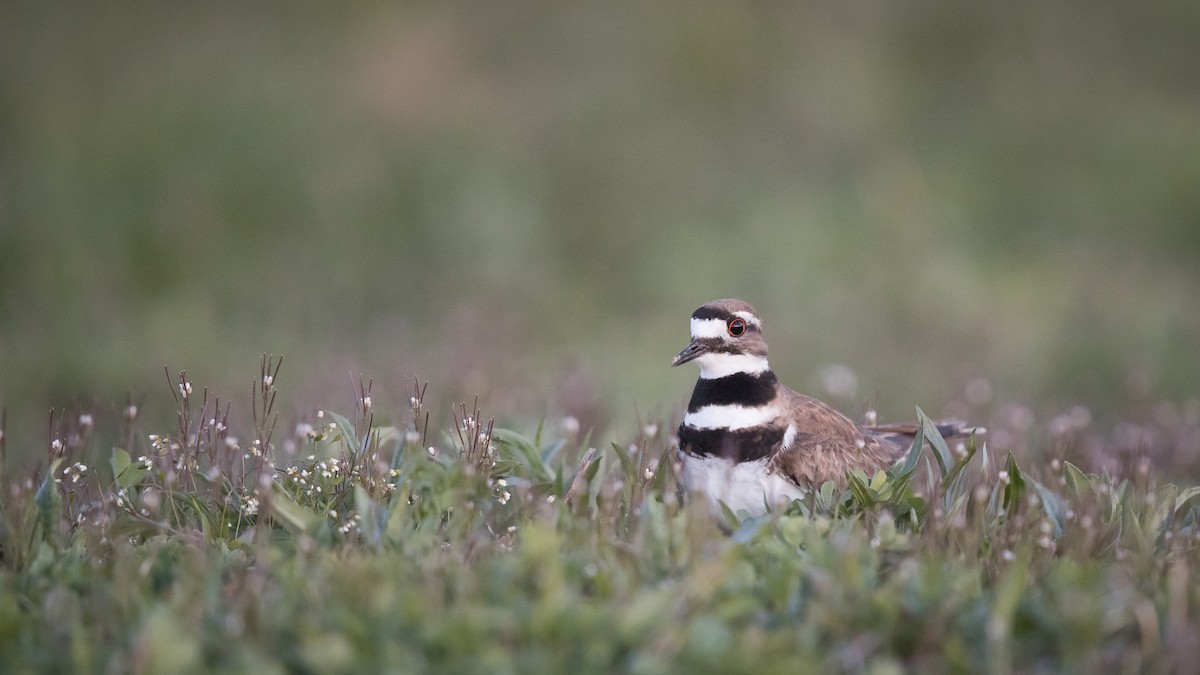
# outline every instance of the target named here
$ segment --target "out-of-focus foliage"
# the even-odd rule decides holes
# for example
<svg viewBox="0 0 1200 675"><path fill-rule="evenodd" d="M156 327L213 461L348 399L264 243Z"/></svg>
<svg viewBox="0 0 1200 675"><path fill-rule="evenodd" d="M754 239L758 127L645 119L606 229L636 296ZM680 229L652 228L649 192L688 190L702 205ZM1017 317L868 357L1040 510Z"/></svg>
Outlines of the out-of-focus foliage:
<svg viewBox="0 0 1200 675"><path fill-rule="evenodd" d="M1200 12L1194 3L1059 2L957 3L400 3L276 9L230 2L150 6L131 3L6 2L0 9L0 404L9 407L11 433L35 440L47 407L92 402L101 407L156 386L161 363L184 366L224 385L264 350L310 365L298 399L345 391L345 371L430 376L449 398L479 394L501 410L537 417L550 405L591 425L682 400L689 380L665 365L685 339L687 313L706 300L735 295L755 303L766 318L774 365L785 381L823 395L825 364L851 364L857 386L836 389L848 411L874 406L893 416L962 399L966 383L987 377L996 410L1008 401L1082 403L1104 412L1154 391L1171 398L1193 397L1200 372L1200 180Z"/></svg>
<svg viewBox="0 0 1200 675"><path fill-rule="evenodd" d="M1065 461L1021 466L1010 456L1003 463L978 439L948 445L923 417L931 451L916 442L907 461L887 473L854 476L844 490L828 482L785 510L755 519L731 513L721 520L677 490L673 438L654 423L601 451L570 431L540 427L526 434L496 427L474 406L461 405L449 430L427 427L423 387L411 386L410 409L392 426L376 421L370 383L359 386L354 408L284 430L271 409L279 362L265 362L254 413L235 406L230 414L183 375L175 401L180 425L152 435L130 420L129 449L101 450L74 421L60 421L40 489L20 475L6 476L0 496L0 654L7 669L19 672L563 672L1073 672L1171 672L1184 670L1200 646L1200 488L1171 485L1157 470L1094 474Z"/></svg>

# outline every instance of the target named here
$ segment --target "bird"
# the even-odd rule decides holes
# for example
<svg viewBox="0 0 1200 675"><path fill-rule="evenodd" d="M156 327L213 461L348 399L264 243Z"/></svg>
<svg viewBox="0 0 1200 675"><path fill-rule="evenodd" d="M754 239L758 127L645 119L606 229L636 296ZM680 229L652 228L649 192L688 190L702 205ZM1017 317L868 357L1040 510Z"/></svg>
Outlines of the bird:
<svg viewBox="0 0 1200 675"><path fill-rule="evenodd" d="M789 504L829 481L845 486L848 473L862 469L868 476L888 467L907 454L919 427L915 423L862 427L828 404L782 385L769 366L760 315L749 303L738 299L723 299L705 303L690 315L691 342L672 359L672 367L695 361L701 371L677 434L682 486L690 493L702 493L716 513L722 503L735 513L744 511L751 516L763 515L772 508ZM968 436L973 430L957 420L942 420L936 423L943 437Z"/></svg>

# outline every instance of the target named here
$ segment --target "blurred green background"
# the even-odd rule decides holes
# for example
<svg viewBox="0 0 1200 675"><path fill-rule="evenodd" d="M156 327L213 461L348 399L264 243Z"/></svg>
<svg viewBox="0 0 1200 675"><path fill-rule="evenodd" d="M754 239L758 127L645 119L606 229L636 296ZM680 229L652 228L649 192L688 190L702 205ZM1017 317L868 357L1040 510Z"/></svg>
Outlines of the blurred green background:
<svg viewBox="0 0 1200 675"><path fill-rule="evenodd" d="M479 396L484 412L524 419L571 413L588 426L671 412L687 398L695 373L666 367L687 339L687 315L706 300L735 295L764 314L775 368L785 382L831 399L852 414L876 406L884 417L911 417L914 402L938 412L986 379L978 404L1011 400L1052 407L1077 402L1108 412L1137 396L1194 397L1200 358L1200 2L1000 2L371 3L281 7L236 3L4 3L0 10L0 404L9 408L10 437L40 445L49 406L118 409L129 390L149 403L167 398L163 363L246 407L259 353L284 354L285 412L351 405L349 373L372 375L392 402L408 399L403 384L417 373L443 401Z"/></svg>

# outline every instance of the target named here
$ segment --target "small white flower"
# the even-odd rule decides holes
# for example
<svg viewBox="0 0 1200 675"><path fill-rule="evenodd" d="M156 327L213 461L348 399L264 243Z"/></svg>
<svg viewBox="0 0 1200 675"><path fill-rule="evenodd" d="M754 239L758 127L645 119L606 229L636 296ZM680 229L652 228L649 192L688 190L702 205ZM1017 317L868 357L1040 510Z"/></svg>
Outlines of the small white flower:
<svg viewBox="0 0 1200 675"><path fill-rule="evenodd" d="M273 383L273 375L267 374L263 376L263 384L269 388Z"/></svg>
<svg viewBox="0 0 1200 675"><path fill-rule="evenodd" d="M547 495L546 502L549 504L554 504L556 500L556 496L552 494L548 496Z"/></svg>
<svg viewBox="0 0 1200 675"><path fill-rule="evenodd" d="M857 449L861 450L865 448L865 440L861 438L855 440L855 445Z"/></svg>
<svg viewBox="0 0 1200 675"><path fill-rule="evenodd" d="M652 468L648 467L644 470L644 478L648 481L654 478L655 473Z"/></svg>
<svg viewBox="0 0 1200 675"><path fill-rule="evenodd" d="M877 411L873 410L869 410L864 414L866 426L875 426L877 423Z"/></svg>
<svg viewBox="0 0 1200 675"><path fill-rule="evenodd" d="M657 424L650 423L645 425L643 429L643 434L648 438L652 438L656 437L658 432L658 428Z"/></svg>
<svg viewBox="0 0 1200 675"><path fill-rule="evenodd" d="M1010 550L1005 549L1001 554L1001 558L1006 562L1012 562L1015 558L1015 554Z"/></svg>
<svg viewBox="0 0 1200 675"><path fill-rule="evenodd" d="M61 439L55 438L51 443L51 448L56 451L63 450L63 443Z"/></svg>
<svg viewBox="0 0 1200 675"><path fill-rule="evenodd" d="M88 413L80 414L79 421L79 425L83 427L88 428L92 427L94 423L94 420L92 415Z"/></svg>
<svg viewBox="0 0 1200 675"><path fill-rule="evenodd" d="M1010 484L1011 480L1009 475L1006 470L1001 470L998 475L998 479L1002 484L1006 485Z"/></svg>
<svg viewBox="0 0 1200 675"><path fill-rule="evenodd" d="M371 396L363 396L362 402L364 410L369 410L372 406L372 401Z"/></svg>

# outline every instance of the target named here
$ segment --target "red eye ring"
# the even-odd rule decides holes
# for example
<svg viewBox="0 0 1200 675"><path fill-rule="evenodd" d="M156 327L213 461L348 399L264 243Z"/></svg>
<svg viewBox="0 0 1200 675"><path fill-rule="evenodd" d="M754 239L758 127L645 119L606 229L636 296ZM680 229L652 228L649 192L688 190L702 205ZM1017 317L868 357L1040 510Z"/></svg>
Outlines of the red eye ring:
<svg viewBox="0 0 1200 675"><path fill-rule="evenodd" d="M740 318L734 318L728 322L727 329L730 335L734 337L741 337L746 331L747 325L745 320Z"/></svg>

